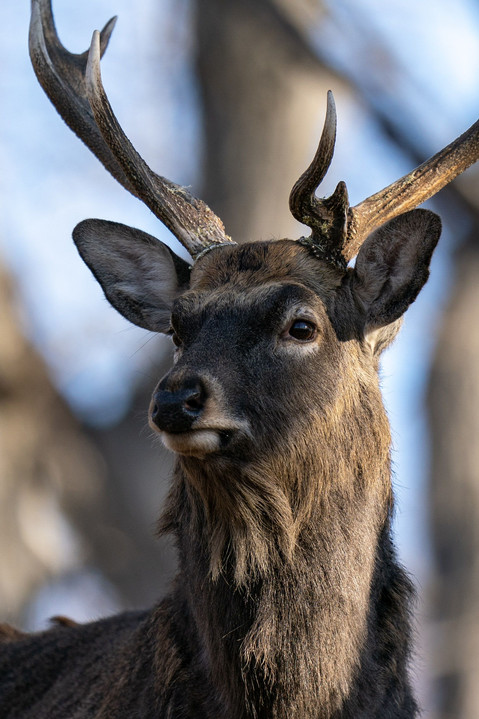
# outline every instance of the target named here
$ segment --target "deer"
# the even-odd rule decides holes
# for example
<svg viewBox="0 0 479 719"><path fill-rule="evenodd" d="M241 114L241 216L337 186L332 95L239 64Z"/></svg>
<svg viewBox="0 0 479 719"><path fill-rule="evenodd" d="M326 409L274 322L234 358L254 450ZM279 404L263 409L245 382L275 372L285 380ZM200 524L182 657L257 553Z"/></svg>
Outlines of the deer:
<svg viewBox="0 0 479 719"><path fill-rule="evenodd" d="M127 612L82 625L59 617L48 630L30 634L2 624L0 630L0 715L6 719L221 719L413 719L419 712L410 675L413 584L398 560L392 538L391 436L378 379L379 356L397 334L404 314L428 279L430 259L442 229L436 213L418 207L479 158L479 122L421 166L352 208L344 181L323 200L315 194L331 163L336 137L336 113L332 93L328 94L325 122L316 155L290 192L291 214L312 231L307 237L235 244L211 209L182 187L154 173L136 151L117 122L102 84L99 61L107 46L116 18L94 35L88 53L71 55L57 37L50 0L32 0L30 54L39 82L62 117L120 184L146 204L192 256L190 264L147 233L118 223L89 218L73 229L73 241L112 305L131 322L150 331L170 335L175 346L174 364L154 389L148 413L150 425L176 457L170 491L159 521L159 531L174 535L180 563L171 591L153 609Z"/></svg>

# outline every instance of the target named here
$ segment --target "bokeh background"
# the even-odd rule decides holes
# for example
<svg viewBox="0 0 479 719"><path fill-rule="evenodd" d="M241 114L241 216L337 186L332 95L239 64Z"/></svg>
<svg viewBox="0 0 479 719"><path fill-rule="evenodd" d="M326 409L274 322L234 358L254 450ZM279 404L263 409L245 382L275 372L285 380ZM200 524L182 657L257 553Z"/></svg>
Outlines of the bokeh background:
<svg viewBox="0 0 479 719"><path fill-rule="evenodd" d="M1 0L0 11L0 617L32 629L45 626L48 617L58 612L83 621L127 607L147 606L161 596L174 571L174 553L167 540L155 538L155 522L166 489L172 461L148 430L146 416L149 394L171 358L170 342L128 325L108 304L76 252L69 236L75 224L86 217L102 217L142 228L184 253L176 241L140 203L120 188L59 118L34 78L27 52L28 1ZM473 0L140 0L57 0L54 9L59 34L67 48L76 53L87 48L92 32L116 13L120 18L102 65L104 82L113 107L128 136L153 169L200 194L224 221L229 234L239 241L301 235L305 230L288 215L288 193L314 153L324 119L326 90L334 90L339 122L336 155L320 193L330 194L339 179L346 180L353 205L401 176L463 132L479 116L479 2ZM438 719L476 719L479 715L479 417L479 170L472 168L428 204L443 218L444 233L433 261L431 280L408 314L402 334L382 360L383 392L393 428L397 538L401 559L415 577L418 593L415 680L427 718Z"/></svg>

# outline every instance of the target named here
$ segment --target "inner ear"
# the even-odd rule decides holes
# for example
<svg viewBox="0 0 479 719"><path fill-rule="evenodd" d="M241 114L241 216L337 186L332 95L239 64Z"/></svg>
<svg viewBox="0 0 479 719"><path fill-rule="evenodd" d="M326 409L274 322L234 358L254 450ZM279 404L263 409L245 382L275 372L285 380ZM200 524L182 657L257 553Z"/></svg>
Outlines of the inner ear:
<svg viewBox="0 0 479 719"><path fill-rule="evenodd" d="M81 222L73 231L73 238L80 254L102 287L106 297L115 308L127 319L136 325L155 332L167 332L169 328L171 308L174 300L187 286L189 281L189 268L187 263L179 257L166 245L155 238L139 230L117 223L92 219Z"/></svg>
<svg viewBox="0 0 479 719"><path fill-rule="evenodd" d="M409 306L416 298L429 276L429 266L432 255L441 233L441 220L435 213L427 210L414 210L395 218L381 227L368 238L360 249L351 279L351 289L359 316L364 336L372 338L377 337L373 344L377 347L379 342L384 348L386 335L394 336L399 328L398 321ZM394 332L377 332L395 322Z"/></svg>

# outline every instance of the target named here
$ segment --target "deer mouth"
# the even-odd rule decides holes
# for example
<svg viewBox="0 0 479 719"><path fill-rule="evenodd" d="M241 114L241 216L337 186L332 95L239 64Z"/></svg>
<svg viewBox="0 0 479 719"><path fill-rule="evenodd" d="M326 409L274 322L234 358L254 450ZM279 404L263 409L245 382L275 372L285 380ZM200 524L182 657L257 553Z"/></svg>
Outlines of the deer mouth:
<svg viewBox="0 0 479 719"><path fill-rule="evenodd" d="M234 435L234 429L197 428L182 432L172 432L162 431L159 433L162 441L166 448L179 454L190 456L204 457L206 455L222 451L228 447L232 440Z"/></svg>
<svg viewBox="0 0 479 719"><path fill-rule="evenodd" d="M194 385L190 382L191 387L185 383L180 389L173 392L161 388L153 395L149 411L149 425L160 437L166 448L181 455L201 457L214 454L219 454L230 449L230 445L236 444L238 438L252 435L250 425L246 419L232 415L231 411L223 409L211 394L207 397L203 386L197 381Z"/></svg>

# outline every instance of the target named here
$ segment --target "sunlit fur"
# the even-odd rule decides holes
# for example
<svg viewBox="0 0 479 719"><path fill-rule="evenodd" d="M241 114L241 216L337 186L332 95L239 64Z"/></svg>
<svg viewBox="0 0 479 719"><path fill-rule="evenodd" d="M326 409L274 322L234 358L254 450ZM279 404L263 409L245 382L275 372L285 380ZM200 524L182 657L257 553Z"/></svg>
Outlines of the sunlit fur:
<svg viewBox="0 0 479 719"><path fill-rule="evenodd" d="M178 383L191 372L208 375L215 386L215 404L207 418L210 428L228 419L237 428L224 448L214 446L199 457L179 453L171 489L159 527L175 536L179 554L179 572L170 595L149 612L127 614L86 626L62 626L32 637L7 636L0 658L0 704L4 718L63 719L67 717L206 719L412 719L417 713L408 680L410 582L396 561L390 535L392 504L390 472L390 432L379 389L376 350L395 334L388 328L375 342L367 341L360 330L361 311L352 298L351 273L329 268L291 241L218 249L205 255L193 270L189 289L174 303L172 321L183 342L176 363L162 383ZM306 307L317 319L318 335L311 343L297 343L284 333L292 307ZM6 672L23 665L18 692Z"/></svg>

